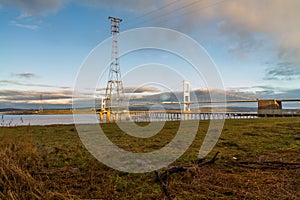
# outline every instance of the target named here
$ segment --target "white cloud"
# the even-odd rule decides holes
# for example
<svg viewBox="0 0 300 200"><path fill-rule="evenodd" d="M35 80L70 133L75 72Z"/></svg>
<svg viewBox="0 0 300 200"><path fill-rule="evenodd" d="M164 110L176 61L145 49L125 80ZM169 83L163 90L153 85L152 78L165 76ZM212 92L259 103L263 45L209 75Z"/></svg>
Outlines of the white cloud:
<svg viewBox="0 0 300 200"><path fill-rule="evenodd" d="M219 18L222 18L224 23L221 31L227 35L238 34L241 43L247 42L255 37L255 34L264 34L268 37L273 37L273 42L277 45L279 55L285 52L286 53L287 48L291 51L300 51L300 38L299 40L300 31L299 27L300 21L300 13L298 12L300 8L300 1L296 0L283 1L281 0L267 0L263 1L259 0L254 0L250 1L227 1L221 6L214 8Z"/></svg>
<svg viewBox="0 0 300 200"><path fill-rule="evenodd" d="M150 86L143 86L141 87L125 87L124 89L124 93L157 93L162 91L157 88Z"/></svg>
<svg viewBox="0 0 300 200"><path fill-rule="evenodd" d="M47 104L72 104L72 100L68 99L51 99L47 100L44 100L42 101L44 105ZM26 103L31 104L38 104L42 102L39 100L29 100L31 101L27 101Z"/></svg>
<svg viewBox="0 0 300 200"><path fill-rule="evenodd" d="M75 0L78 4L85 5L93 7L99 7L111 10L123 10L131 12L140 13L147 12L155 9L166 3L173 1L174 0L162 0L164 1L154 0L150 1L144 0Z"/></svg>
<svg viewBox="0 0 300 200"><path fill-rule="evenodd" d="M34 15L48 13L55 12L62 8L65 4L69 2L69 0L25 0L27 1L21 0L0 0L0 4L5 5L12 5L20 9L24 15Z"/></svg>
<svg viewBox="0 0 300 200"><path fill-rule="evenodd" d="M22 82L18 81L10 80L0 80L0 85L15 85L29 87L35 87L50 88L67 89L71 89L71 87L65 86L57 86L45 84L41 84L27 83Z"/></svg>
<svg viewBox="0 0 300 200"><path fill-rule="evenodd" d="M227 92L237 95L247 96L252 98L253 99L294 99L299 98L300 93L300 89L290 89L277 87L267 86L254 86L250 87L245 87L229 88L228 87Z"/></svg>
<svg viewBox="0 0 300 200"><path fill-rule="evenodd" d="M15 21L11 21L10 24L11 25L16 26L22 28L31 29L32 30L36 30L40 28L38 25L32 24L25 24L19 23Z"/></svg>
<svg viewBox="0 0 300 200"><path fill-rule="evenodd" d="M296 0L282 1L284 0L250 0L228 0L224 1L216 0L194 1L195 0L180 1L164 0L160 1L156 0L151 1L129 0L104 0L100 1L92 0L77 1L77 3L85 5L97 6L114 10L119 9L130 11L130 10L145 18L141 21L138 15L136 19L140 22L148 22L152 20L153 25L160 25L178 29L184 31L199 31L199 27L208 28L204 25L210 26L214 24L218 27L219 35L215 35L214 39L226 41L229 51L233 53L245 53L254 52L261 48L267 48L271 45L275 48L274 53L277 58L291 62L295 62L299 61L300 55L300 30L299 26L300 22L300 1ZM127 22L124 19L124 22L135 25L134 20Z"/></svg>
<svg viewBox="0 0 300 200"><path fill-rule="evenodd" d="M176 21L176 27L181 31L191 31L195 33L200 30L204 32L208 29L209 38L222 43L228 46L228 51L242 58L246 55L254 55L259 51L264 52L268 51L270 53L264 57L261 54L261 62L272 60L280 63L284 62L293 64L284 67L291 71L300 68L300 30L299 26L300 22L300 1L296 0L290 0L286 1L280 0L229 0L223 1L215 0L197 1L188 0L183 4L177 3L167 8L158 11L151 16L155 17L160 15L164 17L159 23L173 28L171 24L174 13L169 12L173 10L180 15L180 19L175 17L172 22ZM219 33L212 33L212 24L216 27ZM283 66L276 65L275 68L279 68ZM164 1L166 5L170 1Z"/></svg>
<svg viewBox="0 0 300 200"><path fill-rule="evenodd" d="M52 91L32 90L1 90L0 93L1 99L5 99L9 101L12 100L24 100L22 101L28 100L32 100L30 101L36 100L40 100L40 96L42 93L43 97L43 100L52 100L67 99L71 99L72 97L72 91L70 90L60 90Z"/></svg>
<svg viewBox="0 0 300 200"><path fill-rule="evenodd" d="M40 96L41 94L42 96L42 102L45 108L48 108L52 106L52 108L63 108L67 106L68 107L71 105L72 101L72 91L70 90L58 90L54 91L34 90L18 90L12 89L14 90L1 90L0 93L0 109L3 108L15 108L36 109L37 105L41 103Z"/></svg>

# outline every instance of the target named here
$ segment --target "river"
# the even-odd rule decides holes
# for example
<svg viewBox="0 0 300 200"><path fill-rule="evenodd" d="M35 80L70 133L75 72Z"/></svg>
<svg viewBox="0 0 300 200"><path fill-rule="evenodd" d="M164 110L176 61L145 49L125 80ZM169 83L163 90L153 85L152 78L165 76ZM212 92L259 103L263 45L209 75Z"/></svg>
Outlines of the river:
<svg viewBox="0 0 300 200"><path fill-rule="evenodd" d="M32 115L0 115L0 126L12 127L13 126L18 126L39 125L44 125L63 124L72 124L76 123L74 121L73 114L48 115L42 115L34 114ZM84 124L93 123L95 118L96 117L97 117L97 121L99 124L99 117L93 114L77 114L76 121L77 124Z"/></svg>

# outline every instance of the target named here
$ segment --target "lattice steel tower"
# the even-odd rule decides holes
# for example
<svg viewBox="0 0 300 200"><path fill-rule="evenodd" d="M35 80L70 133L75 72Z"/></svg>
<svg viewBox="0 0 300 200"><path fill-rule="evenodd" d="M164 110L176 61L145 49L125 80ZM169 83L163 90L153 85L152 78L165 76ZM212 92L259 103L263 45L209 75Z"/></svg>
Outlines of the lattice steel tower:
<svg viewBox="0 0 300 200"><path fill-rule="evenodd" d="M43 96L41 93L40 98L40 103L39 108L39 112L43 112Z"/></svg>
<svg viewBox="0 0 300 200"><path fill-rule="evenodd" d="M115 17L109 17L108 19L110 20L111 24L111 34L113 35L112 44L112 50L110 67L109 71L109 75L106 89L105 94L104 103L105 101L105 110L107 113L107 118L110 118L110 114L111 114L116 118L121 117L116 115L122 111L122 110L124 98L124 91L121 76L120 66L119 59L118 38L120 28L120 24L123 20ZM107 119L108 122L111 119Z"/></svg>

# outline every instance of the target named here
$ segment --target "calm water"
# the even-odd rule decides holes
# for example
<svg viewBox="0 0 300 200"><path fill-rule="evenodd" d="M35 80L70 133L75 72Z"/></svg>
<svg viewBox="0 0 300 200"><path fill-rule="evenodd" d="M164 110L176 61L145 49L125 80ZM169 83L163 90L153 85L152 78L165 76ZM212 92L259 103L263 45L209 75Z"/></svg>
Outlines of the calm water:
<svg viewBox="0 0 300 200"><path fill-rule="evenodd" d="M65 114L63 115L0 115L0 126L17 126L36 125L42 125L63 124L74 124L73 114ZM76 123L81 124L93 123L93 122L96 116L98 123L99 121L98 116L91 114L77 114L78 118Z"/></svg>

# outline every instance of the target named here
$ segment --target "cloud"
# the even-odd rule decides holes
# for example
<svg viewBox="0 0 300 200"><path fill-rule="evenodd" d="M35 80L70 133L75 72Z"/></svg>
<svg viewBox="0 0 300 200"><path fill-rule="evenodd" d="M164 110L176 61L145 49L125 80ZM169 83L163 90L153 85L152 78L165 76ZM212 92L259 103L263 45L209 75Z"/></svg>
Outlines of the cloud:
<svg viewBox="0 0 300 200"><path fill-rule="evenodd" d="M266 74L264 79L267 80L299 80L300 78L300 68L298 68L300 65L300 63L288 62L279 62L274 65L266 69Z"/></svg>
<svg viewBox="0 0 300 200"><path fill-rule="evenodd" d="M284 0L253 0L249 1L243 0L213 0L199 1L189 0L185 1L163 0L144 1L138 0L33 0L0 0L0 5L12 5L20 9L25 18L35 15L44 15L48 13L56 12L69 3L74 2L80 5L88 6L107 9L114 11L124 11L136 13L138 17L124 21L124 25L134 25L138 24L143 25L147 22L152 21L154 26L159 25L166 26L172 28L177 28L181 31L189 31L210 30L209 32L215 39L225 43L229 52L240 57L246 56L261 50L276 52L270 58L261 56L263 60L273 60L275 55L280 62L287 62L300 63L300 30L299 26L300 22L300 1L296 0L282 1ZM39 28L38 23L21 23L17 20L14 25L35 30ZM212 34L211 31L214 24L218 32ZM300 69L300 65L294 67ZM177 18L172 18L177 14ZM273 67L277 69L278 65Z"/></svg>
<svg viewBox="0 0 300 200"><path fill-rule="evenodd" d="M34 109L38 109L39 105L42 103L45 109L72 108L72 102L75 101L77 105L81 104L84 109L87 105L91 105L95 102L97 107L101 101L99 98L95 98L93 94L83 94L76 97L73 96L73 90L56 90L52 91L34 90L19 90L12 89L8 90L0 90L0 108L11 108ZM42 96L42 102L41 100L41 94Z"/></svg>
<svg viewBox="0 0 300 200"><path fill-rule="evenodd" d="M300 89L291 89L281 88L265 85L267 86L258 85L257 86L245 87L228 88L228 90L227 91L234 94L239 95L247 96L253 99L299 99L300 95Z"/></svg>
<svg viewBox="0 0 300 200"><path fill-rule="evenodd" d="M19 78L24 78L28 79L35 78L38 76L33 73L15 73L11 75L14 76L15 76Z"/></svg>
<svg viewBox="0 0 300 200"><path fill-rule="evenodd" d="M299 27L300 21L300 13L298 12L300 8L300 1L296 0L283 1L281 0L253 0L249 1L241 0L219 1L211 0L206 3L196 3L192 6L186 8L185 15L182 15L185 19L182 27L194 26L195 22L203 24L208 22L217 24L220 32L219 37L225 38L232 48L233 45L238 50L253 50L265 45L271 39L277 48L278 52L288 49L291 51L296 51L298 55L300 48L300 31Z"/></svg>
<svg viewBox="0 0 300 200"><path fill-rule="evenodd" d="M300 55L300 38L299 40L300 31L299 27L300 21L300 14L298 11L300 7L300 2L297 0L281 1L283 0L268 0L264 1L256 0L250 1L229 1L224 3L223 5L215 9L220 11L219 12L225 23L224 27L230 28L231 33L220 30L228 36L238 34L241 36L235 40L241 44L253 44L253 46L249 45L247 49L251 49L254 45L257 50L260 46L264 46L270 39L277 49L277 58L282 59L289 60L297 58L297 61ZM256 38L260 35L264 35L264 38ZM246 34L240 34L242 32ZM261 45L257 45L258 42ZM241 47L240 50L244 50Z"/></svg>
<svg viewBox="0 0 300 200"><path fill-rule="evenodd" d="M31 29L32 30L36 30L40 28L38 25L32 24L25 24L19 23L15 21L11 21L10 24L11 25L16 26L22 28Z"/></svg>
<svg viewBox="0 0 300 200"><path fill-rule="evenodd" d="M124 93L145 93L149 92L150 93L155 93L160 92L162 91L158 89L158 88L150 86L143 86L139 87L124 87ZM107 89L105 88L100 88L96 89L96 91L104 91ZM89 92L88 94L90 95Z"/></svg>
<svg viewBox="0 0 300 200"><path fill-rule="evenodd" d="M124 10L130 12L141 13L150 11L155 9L166 3L170 2L173 0L168 0L160 1L156 0L152 1L130 0L81 0L75 0L76 3L83 5L94 7L99 7L111 10Z"/></svg>
<svg viewBox="0 0 300 200"><path fill-rule="evenodd" d="M1 90L0 93L0 108L10 108L33 109L38 109L41 102L45 108L51 109L66 108L71 108L72 100L72 91L70 90L56 91L50 91L28 90ZM41 100L40 99L40 95L42 95L42 103Z"/></svg>
<svg viewBox="0 0 300 200"><path fill-rule="evenodd" d="M134 0L50 0L29 0L25 1L21 0L0 0L0 4L7 5L12 5L20 9L24 15L30 16L38 14L42 14L59 11L62 7L72 2L82 5L101 8L105 8L111 10L121 10L141 14L142 18L158 22L164 22L164 25L170 24L173 14L176 13L180 15L180 19L176 19L176 27L195 29L204 24L209 24L213 22L217 24L220 32L219 36L228 37L230 41L234 43L229 46L230 50L235 49L249 49L257 48L262 45L259 34L264 34L267 38L272 37L277 44L279 55L282 55L282 51L286 51L286 49L300 49L300 38L297 36L300 35L299 25L300 21L300 14L298 11L300 7L300 1L296 0L283 1L281 0L263 0L239 1L235 0L221 1L214 0L200 1L194 1L190 0L186 1L163 0L146 1ZM134 22L133 18L129 23ZM160 16L164 16L162 21Z"/></svg>
<svg viewBox="0 0 300 200"><path fill-rule="evenodd" d="M183 1L161 0L148 1L130 0L104 0L100 1L92 0L76 0L77 3L83 5L96 6L113 10L123 10L135 12L139 15L134 19L128 21L124 20L125 26L136 25L143 25L148 22L155 26L158 25L179 29L179 31L199 31L199 26L203 32L209 29L209 35L214 34L213 39L226 44L229 52L242 58L246 56L254 55L261 50L268 51L272 51L274 55L264 55L269 57L260 58L263 62L269 60L277 59L282 62L292 62L297 63L300 59L300 31L299 27L300 21L300 1L296 0L283 1L281 0L253 0L249 1L243 0L217 0L195 1L191 0ZM217 32L211 33L213 25L217 30ZM297 68L300 68L298 64Z"/></svg>
<svg viewBox="0 0 300 200"><path fill-rule="evenodd" d="M27 1L21 0L0 0L0 4L5 5L11 5L16 7L21 10L22 13L28 15L33 15L49 13L56 12L69 2L69 0L25 0Z"/></svg>
<svg viewBox="0 0 300 200"><path fill-rule="evenodd" d="M22 13L22 14L18 16L13 20L12 19L9 23L9 25L32 30L36 30L40 28L43 23L42 19L40 17L34 16L30 14L26 14Z"/></svg>
<svg viewBox="0 0 300 200"><path fill-rule="evenodd" d="M0 93L0 98L2 101L20 101L24 102L25 101L33 101L40 100L40 95L42 95L42 99L45 100L52 100L71 99L72 97L72 92L71 90L57 91L47 91L29 90L1 90Z"/></svg>
<svg viewBox="0 0 300 200"><path fill-rule="evenodd" d="M62 8L69 3L74 2L81 5L93 7L103 8L111 10L124 10L128 12L136 12L140 13L152 10L167 2L171 2L173 0L156 1L152 1L130 0L25 0L27 1L21 0L0 0L0 9L2 5L11 5L16 7L21 11L23 15L42 15L59 11Z"/></svg>
<svg viewBox="0 0 300 200"><path fill-rule="evenodd" d="M141 87L125 87L124 89L124 93L157 93L162 91L157 88L149 86L143 86Z"/></svg>
<svg viewBox="0 0 300 200"><path fill-rule="evenodd" d="M22 86L37 87L52 88L65 89L69 89L72 87L64 86L58 86L43 84L36 84L26 83L10 80L0 80L0 86L1 84L4 85L17 85Z"/></svg>
<svg viewBox="0 0 300 200"><path fill-rule="evenodd" d="M279 62L288 62L298 64L293 67L300 69L300 30L299 26L300 22L300 1L296 0L282 1L284 0L253 0L249 1L243 0L219 0L195 1L189 0L184 3L176 2L170 6L161 10L157 9L158 10L146 18L151 19L155 19L155 23L172 28L176 28L180 31L191 31L193 32L201 30L200 34L207 34L207 38L213 38L212 42L220 42L227 47L228 52L240 58L249 57L253 56L259 62L263 62L271 60L276 60ZM177 16L173 13L180 15L177 19L172 21L172 17ZM279 66L272 67L278 71ZM165 6L170 1L164 1ZM281 71L285 70L284 67ZM264 54L259 53L264 52Z"/></svg>
<svg viewBox="0 0 300 200"><path fill-rule="evenodd" d="M140 13L147 12L156 8L164 4L164 2L172 1L173 0L155 1L151 1L129 0L25 0L0 0L0 8L8 5L16 7L22 14L14 20L10 22L10 24L18 27L32 30L36 30L40 28L41 24L40 19L37 19L37 17L44 17L49 14L57 12L65 6L71 3L75 3L82 6L86 6L99 8L103 8L109 10L117 11L122 10L128 12Z"/></svg>
<svg viewBox="0 0 300 200"><path fill-rule="evenodd" d="M16 7L20 12L21 14L13 20L10 21L10 25L18 27L32 30L36 30L40 28L42 21L40 18L42 16L46 16L47 14L56 12L69 2L69 0L50 0L52 1L44 0L25 0L27 1L19 0L0 0L0 5L6 6L7 5Z"/></svg>

